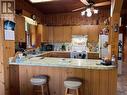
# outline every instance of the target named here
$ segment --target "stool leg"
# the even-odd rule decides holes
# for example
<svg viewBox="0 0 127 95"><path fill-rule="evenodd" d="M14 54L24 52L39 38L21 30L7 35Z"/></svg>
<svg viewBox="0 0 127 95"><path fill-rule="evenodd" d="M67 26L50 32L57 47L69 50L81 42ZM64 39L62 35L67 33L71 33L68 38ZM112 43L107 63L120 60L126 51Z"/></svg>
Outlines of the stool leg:
<svg viewBox="0 0 127 95"><path fill-rule="evenodd" d="M68 88L66 88L65 91L65 95L69 94L68 93Z"/></svg>
<svg viewBox="0 0 127 95"><path fill-rule="evenodd" d="M44 95L44 86L42 84L41 87L42 95Z"/></svg>
<svg viewBox="0 0 127 95"><path fill-rule="evenodd" d="M46 84L46 95L50 95L49 88L48 84Z"/></svg>
<svg viewBox="0 0 127 95"><path fill-rule="evenodd" d="M76 95L79 95L79 91L77 87L76 91Z"/></svg>

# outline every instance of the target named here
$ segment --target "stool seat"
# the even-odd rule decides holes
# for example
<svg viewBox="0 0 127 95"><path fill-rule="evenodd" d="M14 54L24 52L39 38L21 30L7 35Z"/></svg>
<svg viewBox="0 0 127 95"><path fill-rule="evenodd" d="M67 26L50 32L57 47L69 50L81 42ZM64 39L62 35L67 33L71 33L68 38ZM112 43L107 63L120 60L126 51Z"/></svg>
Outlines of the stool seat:
<svg viewBox="0 0 127 95"><path fill-rule="evenodd" d="M46 83L46 80L45 79L41 79L33 78L30 80L32 85L42 85Z"/></svg>
<svg viewBox="0 0 127 95"><path fill-rule="evenodd" d="M64 86L67 88L72 89L76 89L80 87L82 83L79 81L64 81Z"/></svg>
<svg viewBox="0 0 127 95"><path fill-rule="evenodd" d="M30 81L32 85L39 85L37 86L42 85L47 83L47 81L48 77L43 75L39 75L41 76L34 76L33 79L32 77Z"/></svg>
<svg viewBox="0 0 127 95"><path fill-rule="evenodd" d="M75 90L76 95L79 95L79 89L82 84L82 80L80 78L74 77L70 77L68 78L64 81L64 85L66 89L65 90L65 95L73 95L72 93L70 94L70 90Z"/></svg>

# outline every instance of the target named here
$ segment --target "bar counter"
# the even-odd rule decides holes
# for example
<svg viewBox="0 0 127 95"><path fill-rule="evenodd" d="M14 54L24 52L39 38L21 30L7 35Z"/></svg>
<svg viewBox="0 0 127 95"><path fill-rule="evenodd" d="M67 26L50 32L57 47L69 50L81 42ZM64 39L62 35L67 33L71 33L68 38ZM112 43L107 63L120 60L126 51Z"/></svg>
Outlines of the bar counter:
<svg viewBox="0 0 127 95"><path fill-rule="evenodd" d="M66 58L60 58L46 57L42 58L44 57L33 57L28 59L27 57L23 62L19 63L14 63L16 62L12 63L9 64L13 65L19 65L34 66L42 66L55 67L59 67L74 68L79 68L94 69L112 69L116 67L117 66L109 65L111 66L106 66L101 64L101 60L84 59L80 59Z"/></svg>
<svg viewBox="0 0 127 95"><path fill-rule="evenodd" d="M64 58L59 58L43 57L45 58L39 57L32 57L34 58L26 59L20 63L10 63L9 67L10 73L10 91L11 95L32 95L32 87L33 87L30 82L30 80L33 76L40 75L47 75L50 77L49 82L50 95L64 95L65 88L64 85L64 80L69 77L77 77L82 79L83 81L82 85L80 89L80 95L116 95L117 85L117 68L114 66L105 66L100 64L101 60L83 59Z"/></svg>

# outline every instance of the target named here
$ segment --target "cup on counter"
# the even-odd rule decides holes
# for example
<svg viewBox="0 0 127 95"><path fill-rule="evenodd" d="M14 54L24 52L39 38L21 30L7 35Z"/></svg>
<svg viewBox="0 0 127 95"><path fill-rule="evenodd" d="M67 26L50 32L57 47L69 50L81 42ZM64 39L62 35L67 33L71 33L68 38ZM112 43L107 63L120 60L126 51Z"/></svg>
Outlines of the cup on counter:
<svg viewBox="0 0 127 95"><path fill-rule="evenodd" d="M9 63L12 63L14 59L14 57L10 57L9 59Z"/></svg>

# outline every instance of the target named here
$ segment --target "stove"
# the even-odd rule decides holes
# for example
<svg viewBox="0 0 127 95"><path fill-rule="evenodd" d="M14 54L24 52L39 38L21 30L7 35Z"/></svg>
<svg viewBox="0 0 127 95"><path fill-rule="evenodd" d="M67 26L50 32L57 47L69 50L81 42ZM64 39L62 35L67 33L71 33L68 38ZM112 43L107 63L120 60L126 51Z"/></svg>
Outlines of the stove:
<svg viewBox="0 0 127 95"><path fill-rule="evenodd" d="M87 57L87 52L85 51L73 51L70 53L70 57L73 58L82 59L86 59Z"/></svg>

